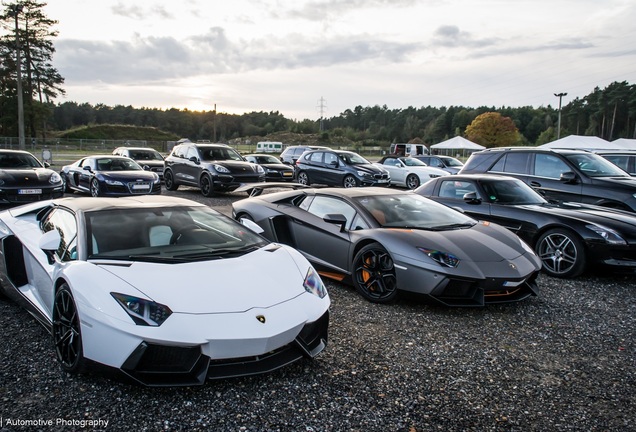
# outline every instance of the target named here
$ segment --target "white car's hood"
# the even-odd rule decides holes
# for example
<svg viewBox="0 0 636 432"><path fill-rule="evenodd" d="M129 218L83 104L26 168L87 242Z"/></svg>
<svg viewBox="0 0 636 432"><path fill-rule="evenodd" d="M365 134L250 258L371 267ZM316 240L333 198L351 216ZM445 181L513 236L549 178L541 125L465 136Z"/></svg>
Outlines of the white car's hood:
<svg viewBox="0 0 636 432"><path fill-rule="evenodd" d="M142 262L134 262L129 266L100 264L100 267L116 275L143 293L150 299L167 306L174 312L191 313L218 313L241 312L255 307L264 308L286 301L304 293L303 282L309 267L297 263L284 247L271 245L241 257L179 264L166 264Z"/></svg>

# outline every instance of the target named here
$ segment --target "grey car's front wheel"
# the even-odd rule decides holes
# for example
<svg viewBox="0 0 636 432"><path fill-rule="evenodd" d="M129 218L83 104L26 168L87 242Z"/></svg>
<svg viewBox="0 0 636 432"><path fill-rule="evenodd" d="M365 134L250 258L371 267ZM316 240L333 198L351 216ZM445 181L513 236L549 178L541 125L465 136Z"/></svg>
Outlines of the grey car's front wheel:
<svg viewBox="0 0 636 432"><path fill-rule="evenodd" d="M542 262L544 272L550 276L564 278L570 278L578 276L584 271L585 265L585 253L582 241L571 231L559 228L555 228L542 234L537 241L535 250Z"/></svg>
<svg viewBox="0 0 636 432"><path fill-rule="evenodd" d="M406 187L409 189L415 189L420 186L420 181L419 177L415 174L411 174L407 176L406 181Z"/></svg>
<svg viewBox="0 0 636 432"><path fill-rule="evenodd" d="M214 191L213 182L209 174L205 174L201 177L200 182L200 188L202 195L206 197L210 197L214 195Z"/></svg>
<svg viewBox="0 0 636 432"><path fill-rule="evenodd" d="M174 191L178 189L178 185L175 183L173 174L171 170L166 170L164 173L164 182L166 189L170 191Z"/></svg>
<svg viewBox="0 0 636 432"><path fill-rule="evenodd" d="M363 247L355 256L353 264L354 271L353 278L354 285L359 293L369 301L377 303L386 303L392 301L396 296L398 292L397 283L394 264L392 258L385 248L376 242Z"/></svg>
<svg viewBox="0 0 636 432"><path fill-rule="evenodd" d="M52 331L56 356L63 370L72 373L80 373L85 367L85 360L83 356L83 347L81 333L80 320L75 301L68 285L65 283L57 290L54 300Z"/></svg>
<svg viewBox="0 0 636 432"><path fill-rule="evenodd" d="M358 185L358 180L352 175L347 175L343 180L343 187L348 188L357 187Z"/></svg>

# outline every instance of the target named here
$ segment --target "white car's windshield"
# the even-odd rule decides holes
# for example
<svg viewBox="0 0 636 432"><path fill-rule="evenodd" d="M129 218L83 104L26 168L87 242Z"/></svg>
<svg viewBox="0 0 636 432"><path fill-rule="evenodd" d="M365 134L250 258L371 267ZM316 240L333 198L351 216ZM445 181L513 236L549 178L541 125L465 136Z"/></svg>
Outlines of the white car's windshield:
<svg viewBox="0 0 636 432"><path fill-rule="evenodd" d="M434 230L443 230L470 227L476 224L475 220L457 211L416 194L395 194L397 195L368 196L357 198L359 204L384 227L403 228L416 228Z"/></svg>
<svg viewBox="0 0 636 432"><path fill-rule="evenodd" d="M177 262L195 260L215 259L242 255L268 244L266 240L246 228L237 222L207 207L171 207L167 208L151 208L119 209L86 213L86 245L89 259L103 258L154 261L173 261Z"/></svg>

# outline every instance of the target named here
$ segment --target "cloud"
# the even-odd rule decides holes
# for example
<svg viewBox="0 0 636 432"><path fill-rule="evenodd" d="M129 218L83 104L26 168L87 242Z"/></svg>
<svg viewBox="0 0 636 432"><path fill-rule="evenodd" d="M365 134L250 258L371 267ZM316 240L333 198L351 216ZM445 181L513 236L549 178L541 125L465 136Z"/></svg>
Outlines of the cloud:
<svg viewBox="0 0 636 432"><path fill-rule="evenodd" d="M161 5L155 5L149 8L143 8L137 4L129 4L118 2L111 7L111 11L116 15L136 20L141 20L152 17L156 17L164 19L171 19L175 18Z"/></svg>

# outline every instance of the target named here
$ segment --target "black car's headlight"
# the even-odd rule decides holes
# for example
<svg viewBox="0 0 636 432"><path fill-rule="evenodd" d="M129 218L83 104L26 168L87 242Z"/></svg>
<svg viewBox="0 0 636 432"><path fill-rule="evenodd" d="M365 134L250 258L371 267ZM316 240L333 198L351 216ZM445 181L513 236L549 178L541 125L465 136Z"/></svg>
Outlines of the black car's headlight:
<svg viewBox="0 0 636 432"><path fill-rule="evenodd" d="M124 309L137 325L148 326L160 326L172 313L169 307L152 301L128 295L111 292L111 294L115 299Z"/></svg>
<svg viewBox="0 0 636 432"><path fill-rule="evenodd" d="M256 168L258 174L264 174L265 172L263 168L259 165L257 165Z"/></svg>
<svg viewBox="0 0 636 432"><path fill-rule="evenodd" d="M123 186L123 183L120 181L115 180L105 179L105 183L112 186Z"/></svg>
<svg viewBox="0 0 636 432"><path fill-rule="evenodd" d="M226 174L230 174L230 170L227 168L223 166L218 164L214 164L213 167L217 172Z"/></svg>
<svg viewBox="0 0 636 432"><path fill-rule="evenodd" d="M433 260L443 266L453 268L457 267L460 262L459 258L458 258L451 254L446 252L425 248L421 247L417 247L417 249L424 253Z"/></svg>
<svg viewBox="0 0 636 432"><path fill-rule="evenodd" d="M303 285L306 291L315 295L320 298L324 298L327 293L326 287L319 276L312 267L310 267L304 280Z"/></svg>
<svg viewBox="0 0 636 432"><path fill-rule="evenodd" d="M372 174L364 171L357 171L357 174L362 177L372 177Z"/></svg>
<svg viewBox="0 0 636 432"><path fill-rule="evenodd" d="M612 244L627 244L626 240L621 237L617 232L609 228L599 225L586 225L586 227L602 237L607 243Z"/></svg>
<svg viewBox="0 0 636 432"><path fill-rule="evenodd" d="M49 183L51 184L55 184L62 183L62 179L60 175L56 172L53 172L49 179Z"/></svg>

